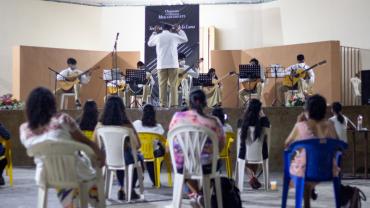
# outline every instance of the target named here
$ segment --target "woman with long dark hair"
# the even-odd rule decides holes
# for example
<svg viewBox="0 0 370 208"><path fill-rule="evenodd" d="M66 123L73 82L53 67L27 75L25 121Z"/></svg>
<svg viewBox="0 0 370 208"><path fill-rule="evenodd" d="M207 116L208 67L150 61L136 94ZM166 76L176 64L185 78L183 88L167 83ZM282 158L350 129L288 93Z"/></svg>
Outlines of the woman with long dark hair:
<svg viewBox="0 0 370 208"><path fill-rule="evenodd" d="M96 102L92 100L87 100L89 101L86 101L83 107L83 111L82 114L77 120L79 124L80 128L87 137L91 140L92 140L93 132L98 122L99 111L98 113L98 111Z"/></svg>
<svg viewBox="0 0 370 208"><path fill-rule="evenodd" d="M94 150L102 167L105 161L104 153L100 151L97 145L84 136L84 135L80 130L75 120L65 113L57 113L54 95L47 89L42 87L38 87L31 92L26 103L26 112L27 122L22 124L20 127L20 139L24 146L28 149L35 145L46 141L71 140L83 143L89 146ZM62 189L58 191L58 197L64 207L74 207L75 203L78 203L78 190L72 189ZM86 163L77 167L80 169L79 174L80 180L88 181L95 178L95 172L91 166L86 162L88 158L82 158L82 156L76 156L77 163ZM97 196L95 191L92 188L89 193L89 200L92 204ZM42 172L43 165L41 160L35 157L35 161L37 169ZM38 178L37 180L42 180L42 178Z"/></svg>
<svg viewBox="0 0 370 208"><path fill-rule="evenodd" d="M331 121L333 123L337 134L340 139L347 143L347 131L349 119L345 116L342 113L342 106L339 102L335 102L332 104L332 108L331 111L333 114L333 116L328 120Z"/></svg>
<svg viewBox="0 0 370 208"><path fill-rule="evenodd" d="M218 118L221 123L223 127L224 132L227 133L233 133L233 130L230 124L227 123L227 114L225 114L223 108L218 107L213 109L211 114L213 115L211 116L214 116Z"/></svg>
<svg viewBox="0 0 370 208"><path fill-rule="evenodd" d="M124 158L126 164L134 164L134 158L131 152L132 148L139 149L141 145L136 132L125 111L125 107L121 97L115 96L110 96L106 102L104 108L103 112L99 121L95 129L94 135L95 141L99 141L96 137L97 133L96 132L99 128L103 128L107 126L114 126L124 128L130 132L130 136L129 141L127 139L123 148L126 148L124 152L125 152ZM118 200L125 200L124 185L124 176L125 172L122 170L117 170L116 172L118 181L120 186L118 193ZM134 188L137 181L138 177L136 169L135 168L133 179L133 187L131 195L132 199L138 199L141 197L135 192ZM138 159L142 161L142 156L138 154ZM135 146L131 146L132 143Z"/></svg>
<svg viewBox="0 0 370 208"><path fill-rule="evenodd" d="M143 109L143 113L142 118L141 120L137 120L133 122L133 125L135 129L138 133L152 133L156 134L163 135L165 131L161 124L158 123L156 119L156 112L154 106L149 104L146 104ZM155 183L154 168L154 163L152 162L146 162L146 166L151 180L154 187Z"/></svg>
<svg viewBox="0 0 370 208"><path fill-rule="evenodd" d="M207 128L216 133L218 140L219 144L219 150L221 151L225 144L225 137L221 123L220 123L216 117L208 116L204 113L204 109L207 105L206 96L202 90L196 90L190 93L190 110L182 112L178 112L174 115L172 119L169 127L169 131L170 131L178 126L189 124L190 125L198 126L202 126ZM203 170L204 174L210 173L211 169L212 157L213 153L212 148L212 141L206 141L203 150L201 154ZM193 180L187 180L187 184L190 190L188 194L194 203L201 204L201 198L202 198L197 182ZM178 172L183 172L183 164L184 158L180 146L174 142L175 155L174 155Z"/></svg>
<svg viewBox="0 0 370 208"><path fill-rule="evenodd" d="M247 154L246 149L246 145L251 144L258 140L262 140L263 143L262 148L262 157L264 160L268 158L267 132L267 130L270 126L270 123L268 119L264 114L262 110L262 103L257 99L251 99L248 105L245 113L241 122L241 129L239 153L238 158L245 159ZM250 174L250 179L249 183L253 189L257 189L261 187L261 185L257 178L257 173L258 165L252 164L247 164L247 167Z"/></svg>

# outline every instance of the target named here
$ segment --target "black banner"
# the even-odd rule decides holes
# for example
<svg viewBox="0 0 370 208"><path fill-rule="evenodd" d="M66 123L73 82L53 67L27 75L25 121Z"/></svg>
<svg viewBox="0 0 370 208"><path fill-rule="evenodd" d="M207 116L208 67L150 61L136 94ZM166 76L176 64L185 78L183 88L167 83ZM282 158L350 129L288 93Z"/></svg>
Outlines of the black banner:
<svg viewBox="0 0 370 208"><path fill-rule="evenodd" d="M155 47L149 47L147 43L156 25L162 26L164 22L165 23L174 24L179 24L186 34L188 38L188 42L178 46L178 52L186 54L186 64L191 65L195 63L199 58L199 5L175 5L171 6L149 6L145 7L145 59L146 69L150 71L156 69L156 65L157 61L156 56L156 51ZM154 76L156 83L154 87L152 92L152 96L153 104L158 104L158 81L156 73Z"/></svg>

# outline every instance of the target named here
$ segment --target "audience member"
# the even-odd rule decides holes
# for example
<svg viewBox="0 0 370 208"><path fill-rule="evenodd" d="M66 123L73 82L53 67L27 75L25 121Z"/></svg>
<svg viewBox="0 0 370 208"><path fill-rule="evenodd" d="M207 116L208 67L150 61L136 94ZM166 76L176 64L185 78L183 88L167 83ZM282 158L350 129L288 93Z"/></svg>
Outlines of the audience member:
<svg viewBox="0 0 370 208"><path fill-rule="evenodd" d="M200 126L208 128L216 133L219 143L219 150L222 150L225 144L225 137L223 129L221 123L214 117L208 116L202 111L207 105L206 96L202 90L196 90L190 93L190 110L182 112L177 112L173 117L170 123L169 130L173 129L181 125L188 124L196 126ZM203 173L210 173L211 169L212 157L213 153L212 148L212 142L210 141L205 144L202 154L201 158L202 158L201 162L203 166ZM194 206L201 206L202 197L197 182L193 180L187 180L186 183L191 191L188 194ZM183 170L183 164L184 158L179 145L174 142L176 168L180 174Z"/></svg>
<svg viewBox="0 0 370 208"><path fill-rule="evenodd" d="M223 125L223 129L225 133L233 133L233 130L230 124L227 123L227 117L226 119L227 114L224 113L223 108L217 107L212 110L212 115L218 118L222 125Z"/></svg>
<svg viewBox="0 0 370 208"><path fill-rule="evenodd" d="M262 103L257 99L251 99L247 106L246 111L241 122L241 129L239 153L238 157L241 159L245 159L247 154L246 149L246 145L252 144L254 142L258 140L263 140L262 151L262 157L264 160L268 158L267 130L270 126L269 120L264 114L262 110ZM249 183L253 189L257 189L261 187L261 183L257 180L258 174L257 175L258 164L247 164L247 169L250 174L250 179Z"/></svg>
<svg viewBox="0 0 370 208"><path fill-rule="evenodd" d="M141 120L137 120L133 122L133 125L135 129L138 133L153 133L161 135L163 135L165 131L161 124L157 123L156 118L156 112L154 106L149 104L146 104L143 109L143 113L142 118ZM146 166L151 180L154 187L155 183L154 168L154 163L152 162L146 162Z"/></svg>
<svg viewBox="0 0 370 208"><path fill-rule="evenodd" d="M79 126L80 128L87 137L91 140L93 140L93 132L98 122L99 111L98 113L98 111L96 102L92 100L87 100L89 101L86 101L83 107L83 111L81 116L78 120Z"/></svg>
<svg viewBox="0 0 370 208"><path fill-rule="evenodd" d="M285 146L288 147L293 142L298 140L302 140L314 138L338 138L333 123L325 120L326 108L326 102L325 98L320 95L313 95L307 99L304 109L304 113L300 115L298 120L293 129L288 137L285 142ZM303 149L299 150L291 161L290 170L290 174L297 176L304 177L305 173L306 165L306 151ZM317 195L314 190L315 183L305 183L304 200L304 208L310 207L310 198L316 199ZM339 171L336 165L334 167L333 174L338 176ZM335 164L335 161L333 159L333 163Z"/></svg>
<svg viewBox="0 0 370 208"><path fill-rule="evenodd" d="M38 87L31 92L26 103L26 112L27 122L22 124L20 127L20 139L24 146L28 149L37 144L47 141L70 140L83 143L89 146L94 150L102 167L104 164L105 158L104 153L100 151L97 145L84 136L77 124L69 115L62 113L57 113L54 95L47 89L42 87ZM60 201L64 207L76 207L77 203L79 203L78 196L79 194L77 189L59 189L57 194ZM80 180L88 181L96 177L95 173L96 171L92 168L88 159L80 155L76 155L77 164L85 164L78 166ZM89 202L93 204L97 199L96 185L92 185L89 194ZM36 172L42 173L43 169L43 165L41 160L37 158L34 158L37 168ZM36 178L36 180L42 180L41 176L40 178Z"/></svg>
<svg viewBox="0 0 370 208"><path fill-rule="evenodd" d="M5 181L3 177L3 172L6 166L8 161L7 160L5 156L6 149L5 148L2 144L1 142L0 144L0 186L5 185ZM0 123L0 136L2 139L9 140L10 138L10 134L8 130Z"/></svg>
<svg viewBox="0 0 370 208"><path fill-rule="evenodd" d="M131 133L129 139L126 139L124 144L125 152L124 158L126 165L134 163L134 158L132 154L132 148L139 149L141 145L134 127L128 118L125 111L125 107L121 98L117 96L110 96L105 104L105 106L101 118L96 127L94 134L95 141L98 141L96 137L96 131L100 128L108 126L113 126L120 127L126 129ZM117 170L116 172L118 181L120 186L118 193L118 200L125 200L124 185L124 174L125 174L124 170ZM133 179L131 198L134 199L138 199L141 197L135 192L134 188L138 178L137 171L135 168ZM138 159L142 162L142 157L138 152Z"/></svg>
<svg viewBox="0 0 370 208"><path fill-rule="evenodd" d="M333 116L328 120L331 121L333 123L337 134L340 139L347 143L347 131L349 119L345 116L342 113L342 106L339 102L335 102L332 104L332 108L331 110L333 114Z"/></svg>

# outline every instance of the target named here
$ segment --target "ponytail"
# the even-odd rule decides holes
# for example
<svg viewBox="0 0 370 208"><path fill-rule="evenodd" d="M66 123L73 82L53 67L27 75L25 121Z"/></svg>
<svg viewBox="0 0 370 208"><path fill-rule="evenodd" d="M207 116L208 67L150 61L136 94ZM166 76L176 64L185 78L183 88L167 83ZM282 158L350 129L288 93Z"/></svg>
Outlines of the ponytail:
<svg viewBox="0 0 370 208"><path fill-rule="evenodd" d="M339 123L343 124L344 122L344 117L341 112L342 108L342 105L338 102L334 102L332 105L332 109L335 114L337 114L337 119Z"/></svg>

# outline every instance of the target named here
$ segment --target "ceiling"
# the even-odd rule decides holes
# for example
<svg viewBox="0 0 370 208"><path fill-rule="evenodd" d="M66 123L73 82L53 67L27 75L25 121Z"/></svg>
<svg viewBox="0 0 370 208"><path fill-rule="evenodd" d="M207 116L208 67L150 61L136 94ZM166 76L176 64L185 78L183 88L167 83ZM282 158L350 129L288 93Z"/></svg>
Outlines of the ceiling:
<svg viewBox="0 0 370 208"><path fill-rule="evenodd" d="M91 6L105 7L120 6L139 6L162 5L197 4L257 4L274 1L275 0L45 0L43 1L48 1L66 3L77 4Z"/></svg>

